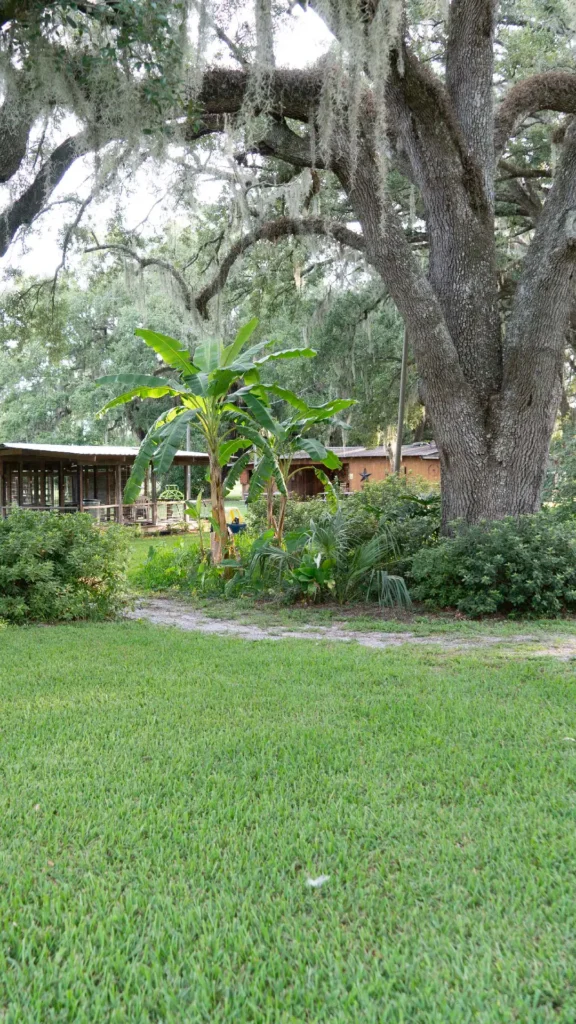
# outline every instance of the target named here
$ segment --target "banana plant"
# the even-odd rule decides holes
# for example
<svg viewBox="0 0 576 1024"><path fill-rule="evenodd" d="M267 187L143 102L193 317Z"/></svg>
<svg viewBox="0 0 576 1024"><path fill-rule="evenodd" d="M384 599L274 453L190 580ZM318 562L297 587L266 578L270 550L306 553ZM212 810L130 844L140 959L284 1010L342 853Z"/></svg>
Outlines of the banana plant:
<svg viewBox="0 0 576 1024"><path fill-rule="evenodd" d="M252 390L260 388L260 368L272 360L315 356L315 351L309 348L267 351L273 343L268 340L245 347L259 322L254 318L239 330L233 342L227 346L221 338L206 337L198 343L192 355L176 339L142 328L135 332L177 375L173 378L125 373L108 375L98 379L98 385L120 385L126 390L104 406L102 413L136 399L172 398L174 405L157 418L142 442L124 493L124 500L128 505L139 495L149 464L161 475L169 469L176 453L184 442L187 427L193 420L203 436L209 458L209 469L213 531L211 540L213 562L221 562L228 548L228 534L224 502L224 469L233 457L238 455L226 479L227 491L231 488L250 461L250 449L256 442L269 459L280 490L284 485L278 461L271 447L260 438L258 420L251 414L249 401Z"/></svg>
<svg viewBox="0 0 576 1024"><path fill-rule="evenodd" d="M331 488L328 476L318 467L323 466L330 470L341 469L341 463L337 455L318 440L307 435L311 427L328 420L355 403L348 399L336 399L317 406L311 406L290 391L274 384L269 386L255 386L242 396L246 407L240 414L246 425L256 422L260 429L260 441L253 439L257 454L249 487L248 500L252 500L262 492L266 491L268 528L274 529L275 540L278 545L282 544L290 479L300 470L292 467L296 455L303 451L318 465L315 470L325 487ZM293 411L285 419L279 420L272 413L270 403L274 398L283 400ZM276 488L281 493L278 514L274 510L274 498Z"/></svg>

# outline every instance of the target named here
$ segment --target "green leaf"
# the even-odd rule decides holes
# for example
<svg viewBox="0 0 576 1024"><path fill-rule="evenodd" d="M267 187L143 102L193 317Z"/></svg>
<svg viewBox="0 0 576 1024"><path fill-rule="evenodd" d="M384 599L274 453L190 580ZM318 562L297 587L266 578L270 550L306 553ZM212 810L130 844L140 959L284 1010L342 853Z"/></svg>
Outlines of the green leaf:
<svg viewBox="0 0 576 1024"><path fill-rule="evenodd" d="M227 394L233 381L237 378L238 374L230 369L218 369L213 371L207 384L205 393L207 397L216 398Z"/></svg>
<svg viewBox="0 0 576 1024"><path fill-rule="evenodd" d="M162 439L161 429L179 413L186 411L173 408L162 413L151 426L146 436L142 442L124 491L124 501L130 505L139 495L148 467L156 454Z"/></svg>
<svg viewBox="0 0 576 1024"><path fill-rule="evenodd" d="M219 462L221 466L227 465L232 455L241 450L252 446L252 442L244 438L237 438L222 445L219 451Z"/></svg>
<svg viewBox="0 0 576 1024"><path fill-rule="evenodd" d="M252 453L248 451L238 458L227 475L224 484L225 495L229 493L235 485L244 470L250 462Z"/></svg>
<svg viewBox="0 0 576 1024"><path fill-rule="evenodd" d="M195 417L196 411L182 409L160 430L161 442L154 457L154 467L156 472L161 475L169 470L176 454L185 438L188 423Z"/></svg>
<svg viewBox="0 0 576 1024"><path fill-rule="evenodd" d="M201 371L208 374L215 370L221 365L222 343L220 339L210 336L206 336L196 347L194 353L194 361Z"/></svg>
<svg viewBox="0 0 576 1024"><path fill-rule="evenodd" d="M279 426L263 403L251 392L248 392L243 395L243 399L253 418L260 426L274 435L277 435Z"/></svg>
<svg viewBox="0 0 576 1024"><path fill-rule="evenodd" d="M139 387L132 390L121 395L107 403L97 414L99 418L111 409L121 405L126 404L136 398L147 399L157 399L163 397L167 394L177 394L170 389L164 387L154 388Z"/></svg>
<svg viewBox="0 0 576 1024"><path fill-rule="evenodd" d="M325 465L331 469L337 469L341 467L341 462L334 452L328 449L320 442L312 438L301 438L297 440L300 446L313 460L318 461Z"/></svg>
<svg viewBox="0 0 576 1024"><path fill-rule="evenodd" d="M259 432L256 428L251 426L244 422L239 422L238 428L246 438L250 439L255 444L257 448L269 455L273 460L275 457L274 453L268 442Z"/></svg>
<svg viewBox="0 0 576 1024"><path fill-rule="evenodd" d="M257 464L250 480L248 497L248 501L253 501L262 491L271 477L274 477L274 461L265 455Z"/></svg>
<svg viewBox="0 0 576 1024"><path fill-rule="evenodd" d="M142 442L137 456L132 468L131 473L124 490L123 499L124 503L129 504L133 503L139 496L146 473L158 446L155 428L155 423Z"/></svg>
<svg viewBox="0 0 576 1024"><path fill-rule="evenodd" d="M241 350L256 328L258 324L258 319L254 318L240 328L233 343L223 350L222 367L229 367L240 354Z"/></svg>
<svg viewBox="0 0 576 1024"><path fill-rule="evenodd" d="M314 406L308 407L305 414L306 418L306 422L313 423L330 418L339 412L355 404L357 404L355 400L349 399L340 399L330 401L319 406Z"/></svg>
<svg viewBox="0 0 576 1024"><path fill-rule="evenodd" d="M130 388L145 387L155 388L160 387L165 387L177 393L186 393L186 388L178 383L165 378L152 375L129 373L120 373L116 374L103 376L97 379L95 383L98 385L119 384Z"/></svg>
<svg viewBox="0 0 576 1024"><path fill-rule="evenodd" d="M270 386L262 385L265 389L286 402L295 408L300 412L306 415L310 413L310 408L305 401L301 399L293 392L276 384Z"/></svg>
<svg viewBox="0 0 576 1024"><path fill-rule="evenodd" d="M183 374L192 376L198 372L198 368L191 362L189 352L183 348L180 342L173 338L145 329L136 329L135 334L143 339L147 345L153 349L167 364L178 370Z"/></svg>
<svg viewBox="0 0 576 1024"><path fill-rule="evenodd" d="M281 359L298 358L312 358L316 356L317 352L310 348L304 348L302 349L288 349L270 353L264 356L260 359L255 360L256 365L261 365L269 361Z"/></svg>
<svg viewBox="0 0 576 1024"><path fill-rule="evenodd" d="M244 380L246 385L256 385L260 383L260 374L257 368L255 367L243 373Z"/></svg>

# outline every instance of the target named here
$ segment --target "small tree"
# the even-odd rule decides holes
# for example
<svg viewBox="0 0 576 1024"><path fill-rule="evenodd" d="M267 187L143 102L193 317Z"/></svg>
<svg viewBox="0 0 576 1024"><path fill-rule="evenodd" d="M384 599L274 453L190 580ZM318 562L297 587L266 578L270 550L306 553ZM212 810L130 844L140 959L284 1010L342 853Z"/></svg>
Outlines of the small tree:
<svg viewBox="0 0 576 1024"><path fill-rule="evenodd" d="M212 519L212 558L217 564L222 560L228 545L228 532L225 513L223 469L234 455L260 439L258 422L240 405L249 398L252 389L260 386L260 367L271 360L315 356L314 350L307 348L265 353L271 341L262 341L245 350L245 346L259 322L254 318L240 329L234 341L228 346L219 338L207 337L196 346L193 356L175 339L147 330L135 331L177 374L176 380L154 376L122 373L99 378L98 384L120 384L130 389L106 404L101 413L136 399L156 399L170 396L178 403L158 417L143 440L124 493L124 500L129 504L138 496L150 463L159 474L166 473L183 441L190 421L195 421L205 441L209 461ZM251 457L245 450L231 470L229 487L236 481ZM269 447L268 452L280 491L284 488L283 478L275 455Z"/></svg>
<svg viewBox="0 0 576 1024"><path fill-rule="evenodd" d="M256 389L244 396L248 412L240 414L256 421L262 430L262 441L256 443L261 453L250 482L249 499L253 499L265 489L267 495L268 527L274 529L276 542L281 545L283 537L289 482L299 469L292 469L294 458L298 452L303 451L312 459L331 470L341 469L341 462L333 451L325 447L319 440L304 436L311 427L327 420L355 403L349 399L336 399L315 407L309 406L292 392L273 384L271 387ZM283 420L276 419L268 406L267 398L270 394L282 399L294 408L292 414ZM283 486L279 487L280 493L280 505L277 517L274 511L274 495L279 472Z"/></svg>

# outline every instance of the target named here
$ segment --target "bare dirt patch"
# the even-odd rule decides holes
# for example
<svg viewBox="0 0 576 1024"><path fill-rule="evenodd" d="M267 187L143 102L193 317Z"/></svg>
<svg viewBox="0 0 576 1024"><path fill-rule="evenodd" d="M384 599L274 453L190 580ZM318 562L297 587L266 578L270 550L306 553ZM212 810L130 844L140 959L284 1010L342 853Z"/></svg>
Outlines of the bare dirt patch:
<svg viewBox="0 0 576 1024"><path fill-rule="evenodd" d="M366 632L345 629L338 625L322 626L318 625L293 628L281 626L264 626L241 623L235 620L216 619L184 603L168 598L159 598L140 600L134 610L128 613L129 618L146 620L155 624L175 627L189 631L222 636L235 636L249 641L295 639L317 640L354 643L375 649L382 649L406 645L433 646L448 650L462 650L482 648L497 648L502 651L521 656L551 656L567 661L576 658L576 637L556 634L542 635L521 634L504 636L450 637L443 635L418 636L411 632Z"/></svg>

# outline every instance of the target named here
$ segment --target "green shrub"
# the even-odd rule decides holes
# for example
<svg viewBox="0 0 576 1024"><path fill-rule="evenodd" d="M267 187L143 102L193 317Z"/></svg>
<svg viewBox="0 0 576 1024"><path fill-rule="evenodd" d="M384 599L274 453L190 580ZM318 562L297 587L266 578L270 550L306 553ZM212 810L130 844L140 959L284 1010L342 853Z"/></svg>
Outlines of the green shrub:
<svg viewBox="0 0 576 1024"><path fill-rule="evenodd" d="M409 578L412 559L416 552L437 542L441 522L440 493L418 478L391 475L382 482L368 484L360 491L340 498L339 503L342 514L354 537L355 543L359 545L384 532L393 536L395 554L390 566L394 573ZM286 533L304 529L309 530L313 523L323 520L327 512L327 503L323 497L304 500L291 498L287 504ZM266 499L262 496L248 505L247 520L250 532L258 536L267 529Z"/></svg>
<svg viewBox="0 0 576 1024"><path fill-rule="evenodd" d="M127 547L124 531L114 526L100 530L88 514L58 514L15 509L6 519L0 520L0 618L10 622L42 621L46 622L81 619L104 619L114 616L125 604L125 574Z"/></svg>
<svg viewBox="0 0 576 1024"><path fill-rule="evenodd" d="M394 554L393 540L384 531L358 544L353 525L345 516L342 505L331 513L324 502L321 514L307 526L286 534L284 546L278 547L271 529L255 540L251 548L236 566L234 575L227 585L226 593L234 596L281 597L287 602L300 600L315 601L335 600L342 604L348 601L376 599L383 606L410 606L410 599L404 580L387 571Z"/></svg>
<svg viewBox="0 0 576 1024"><path fill-rule="evenodd" d="M551 512L544 511L537 514L471 526L456 525L456 536L444 540L434 547L421 549L413 559L411 575L415 583L411 594L433 608L455 608L470 616L498 613L534 616L554 616L565 610L576 609L576 528L563 522Z"/></svg>
<svg viewBox="0 0 576 1024"><path fill-rule="evenodd" d="M375 535L385 533L393 539L394 557L390 563L391 571L409 580L413 556L423 547L429 547L437 543L441 521L440 492L431 488L427 482L416 478L391 475L382 482L368 484L360 491L348 496L342 504L346 517L353 525L358 543L369 541Z"/></svg>
<svg viewBox="0 0 576 1024"><path fill-rule="evenodd" d="M192 593L211 594L215 596L224 592L225 581L222 573L216 567L211 565L207 556L202 554L199 547L185 540L165 549L150 547L148 557L142 566L132 574L133 583L144 590L155 591L165 591L175 589Z"/></svg>
<svg viewBox="0 0 576 1024"><path fill-rule="evenodd" d="M323 497L304 500L296 498L291 498L287 501L285 524L285 533L292 532L302 528L309 528L311 521L326 511L326 503ZM254 536L260 536L267 528L267 504L265 495L261 495L247 505L246 520L248 531ZM275 512L279 511L279 496L275 500Z"/></svg>

